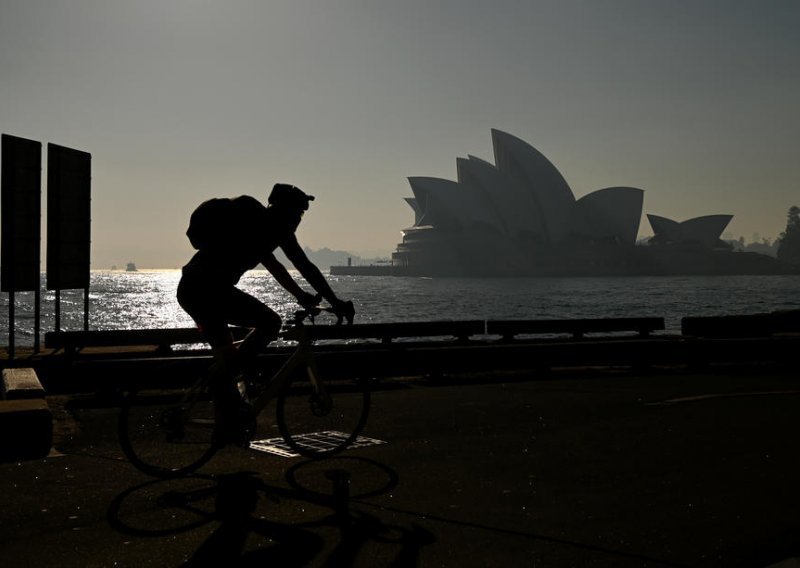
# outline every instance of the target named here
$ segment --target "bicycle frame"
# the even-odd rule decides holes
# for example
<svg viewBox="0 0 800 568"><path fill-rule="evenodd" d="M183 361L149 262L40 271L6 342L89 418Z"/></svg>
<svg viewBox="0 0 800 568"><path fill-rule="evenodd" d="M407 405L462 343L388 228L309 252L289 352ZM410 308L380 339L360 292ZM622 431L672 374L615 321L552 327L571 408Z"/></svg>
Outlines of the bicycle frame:
<svg viewBox="0 0 800 568"><path fill-rule="evenodd" d="M312 345L307 333L300 326L296 326L290 330L291 338L297 340L299 344L296 350L274 375L270 379L269 386L260 394L256 400L251 401L255 414L259 414L292 378L299 367L305 366L308 378L315 392L319 393L323 390L313 353Z"/></svg>

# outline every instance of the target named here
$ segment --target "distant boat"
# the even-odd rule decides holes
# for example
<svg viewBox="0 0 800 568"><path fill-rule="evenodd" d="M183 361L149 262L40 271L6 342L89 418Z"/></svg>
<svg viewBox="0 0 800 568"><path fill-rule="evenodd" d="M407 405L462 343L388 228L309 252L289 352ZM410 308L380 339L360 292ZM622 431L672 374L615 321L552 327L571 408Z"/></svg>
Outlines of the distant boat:
<svg viewBox="0 0 800 568"><path fill-rule="evenodd" d="M129 272L137 272L137 268L135 264L136 263L130 262L128 264L127 262L126 271Z"/></svg>

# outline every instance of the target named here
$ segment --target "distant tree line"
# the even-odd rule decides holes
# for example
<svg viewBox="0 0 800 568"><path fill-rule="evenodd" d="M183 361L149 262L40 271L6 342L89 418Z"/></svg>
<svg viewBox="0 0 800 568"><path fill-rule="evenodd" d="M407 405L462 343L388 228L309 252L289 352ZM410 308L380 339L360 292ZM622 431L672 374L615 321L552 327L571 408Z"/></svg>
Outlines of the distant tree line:
<svg viewBox="0 0 800 568"><path fill-rule="evenodd" d="M779 243L777 239L774 242L767 238L755 239L751 243L746 243L744 237L741 237L737 240L728 240L724 241L732 246L733 250L744 252L753 252L770 256L776 257Z"/></svg>
<svg viewBox="0 0 800 568"><path fill-rule="evenodd" d="M757 253L775 257L785 262L800 263L800 207L793 206L789 209L786 229L777 239L761 238L755 232L752 242L746 243L744 236L734 240L727 236L725 241L736 251Z"/></svg>
<svg viewBox="0 0 800 568"><path fill-rule="evenodd" d="M791 206L787 215L787 225L785 230L778 239L779 244L777 252L778 259L787 262L800 264L800 207L796 206Z"/></svg>

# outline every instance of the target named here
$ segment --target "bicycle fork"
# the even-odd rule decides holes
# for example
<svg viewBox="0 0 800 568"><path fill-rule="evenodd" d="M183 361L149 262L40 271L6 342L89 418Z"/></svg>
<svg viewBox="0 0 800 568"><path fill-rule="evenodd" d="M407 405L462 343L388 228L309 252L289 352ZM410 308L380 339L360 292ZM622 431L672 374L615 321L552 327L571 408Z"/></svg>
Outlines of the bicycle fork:
<svg viewBox="0 0 800 568"><path fill-rule="evenodd" d="M307 361L306 370L311 386L312 391L309 398L309 402L312 412L315 416L320 417L327 415L330 411L332 407L332 400L320 377L314 358L311 355Z"/></svg>
<svg viewBox="0 0 800 568"><path fill-rule="evenodd" d="M269 401L274 397L291 382L296 373L304 371L310 384L309 402L312 412L315 416L324 416L328 414L332 406L332 400L319 373L310 346L301 344L298 349L283 365L273 378L268 388L252 403L256 413L260 413Z"/></svg>

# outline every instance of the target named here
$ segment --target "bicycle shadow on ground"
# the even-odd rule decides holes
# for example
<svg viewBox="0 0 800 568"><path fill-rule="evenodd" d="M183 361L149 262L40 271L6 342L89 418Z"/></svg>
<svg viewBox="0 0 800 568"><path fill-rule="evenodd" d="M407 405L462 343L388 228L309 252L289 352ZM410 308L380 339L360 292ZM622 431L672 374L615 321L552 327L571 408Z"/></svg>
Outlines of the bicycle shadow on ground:
<svg viewBox="0 0 800 568"><path fill-rule="evenodd" d="M377 565L401 567L417 565L421 548L437 541L432 533L413 523L406 526L388 523L377 516L363 512L354 501L389 492L398 484L397 473L385 465L364 458L349 457L299 462L286 472L287 488L267 484L252 471L214 476L195 475L173 480L155 480L127 489L114 499L108 509L108 519L111 526L121 533L142 538L162 538L195 531L212 531L183 566L261 566L267 564L283 566L350 566L366 555Z"/></svg>

